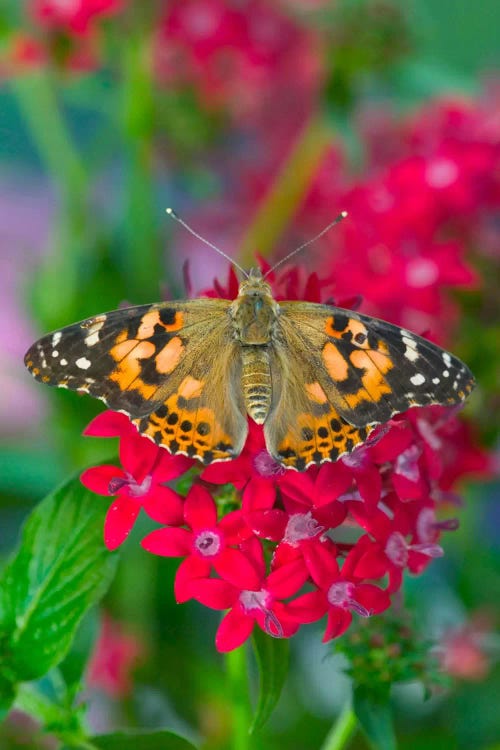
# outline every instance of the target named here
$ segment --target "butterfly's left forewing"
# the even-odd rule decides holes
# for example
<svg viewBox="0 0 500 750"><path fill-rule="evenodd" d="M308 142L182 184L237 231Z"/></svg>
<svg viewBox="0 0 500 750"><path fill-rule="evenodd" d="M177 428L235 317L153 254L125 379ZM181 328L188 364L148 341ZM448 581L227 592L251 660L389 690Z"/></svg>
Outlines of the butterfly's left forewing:
<svg viewBox="0 0 500 750"><path fill-rule="evenodd" d="M247 425L242 398L238 396L239 361L232 338L228 313L229 301L204 298L179 302L153 304L121 309L93 317L45 336L33 345L25 356L25 363L36 379L47 384L87 393L104 401L110 408L122 411L129 415L139 430L172 452L198 457L205 462L230 459L241 451L246 437Z"/></svg>
<svg viewBox="0 0 500 750"><path fill-rule="evenodd" d="M280 306L280 314L274 346L274 357L279 366L281 383L265 426L268 449L282 462L296 468L335 459L364 441L373 427L412 407L436 404L451 405L461 403L474 387L474 379L467 367L457 358L421 337L383 321L334 307L300 302L282 302Z"/></svg>

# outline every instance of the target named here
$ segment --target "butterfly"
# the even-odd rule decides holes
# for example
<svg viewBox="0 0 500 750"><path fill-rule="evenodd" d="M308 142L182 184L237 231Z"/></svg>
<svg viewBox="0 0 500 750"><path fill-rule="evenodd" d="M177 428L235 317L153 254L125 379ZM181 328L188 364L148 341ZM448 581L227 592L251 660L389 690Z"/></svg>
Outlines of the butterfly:
<svg viewBox="0 0 500 750"><path fill-rule="evenodd" d="M455 356L407 330L378 319L333 306L300 301L275 302L270 286L259 269L252 269L241 282L236 300L203 298L136 306L97 315L47 335L32 345L25 356L25 364L37 381L89 394L129 416L137 429L173 454L178 453L199 459L205 464L237 458L244 446L248 431L248 416L263 427L267 451L281 465L303 471L312 465L335 460L362 444L376 426L414 406L460 404L475 386L471 371Z"/></svg>

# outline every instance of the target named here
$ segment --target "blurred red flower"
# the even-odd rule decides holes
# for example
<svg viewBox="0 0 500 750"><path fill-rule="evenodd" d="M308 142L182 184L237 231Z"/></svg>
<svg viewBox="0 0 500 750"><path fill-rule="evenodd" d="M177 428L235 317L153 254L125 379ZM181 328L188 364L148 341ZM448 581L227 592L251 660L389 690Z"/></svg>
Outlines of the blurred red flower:
<svg viewBox="0 0 500 750"><path fill-rule="evenodd" d="M60 30L79 35L87 33L95 20L119 13L125 6L125 0L62 0L31 0L28 11L36 22L48 29Z"/></svg>
<svg viewBox="0 0 500 750"><path fill-rule="evenodd" d="M138 637L127 630L124 624L112 618L108 613L104 612L101 619L100 631L87 667L86 676L86 681L89 688L97 689L114 698L123 698L131 692L133 686L132 677L133 671L145 656L145 647L143 643Z"/></svg>

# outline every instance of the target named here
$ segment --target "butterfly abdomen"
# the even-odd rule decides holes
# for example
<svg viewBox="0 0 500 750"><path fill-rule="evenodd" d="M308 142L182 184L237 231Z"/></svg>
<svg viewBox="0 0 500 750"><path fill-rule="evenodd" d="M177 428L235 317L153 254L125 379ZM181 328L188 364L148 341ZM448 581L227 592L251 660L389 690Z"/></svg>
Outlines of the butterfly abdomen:
<svg viewBox="0 0 500 750"><path fill-rule="evenodd" d="M268 414L271 402L272 388L269 355L266 347L254 346L241 346L242 364L242 388L247 412L257 424L263 424Z"/></svg>

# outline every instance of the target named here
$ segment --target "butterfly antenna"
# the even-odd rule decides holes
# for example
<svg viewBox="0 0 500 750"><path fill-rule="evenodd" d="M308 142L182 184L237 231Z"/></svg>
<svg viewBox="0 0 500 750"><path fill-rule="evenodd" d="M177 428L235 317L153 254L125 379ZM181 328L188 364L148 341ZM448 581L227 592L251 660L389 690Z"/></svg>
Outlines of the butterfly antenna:
<svg viewBox="0 0 500 750"><path fill-rule="evenodd" d="M349 215L346 211L342 211L338 216L321 231L316 235L301 245L279 261L272 267L268 270L264 276L264 279L278 267L287 261L292 257L311 244L315 242L330 230L331 228L339 223Z"/></svg>
<svg viewBox="0 0 500 750"><path fill-rule="evenodd" d="M189 233L221 255L240 271L247 279L249 275L248 272L223 251L191 228L185 221L178 216L172 208L167 208L166 213L174 219L186 229Z"/></svg>

